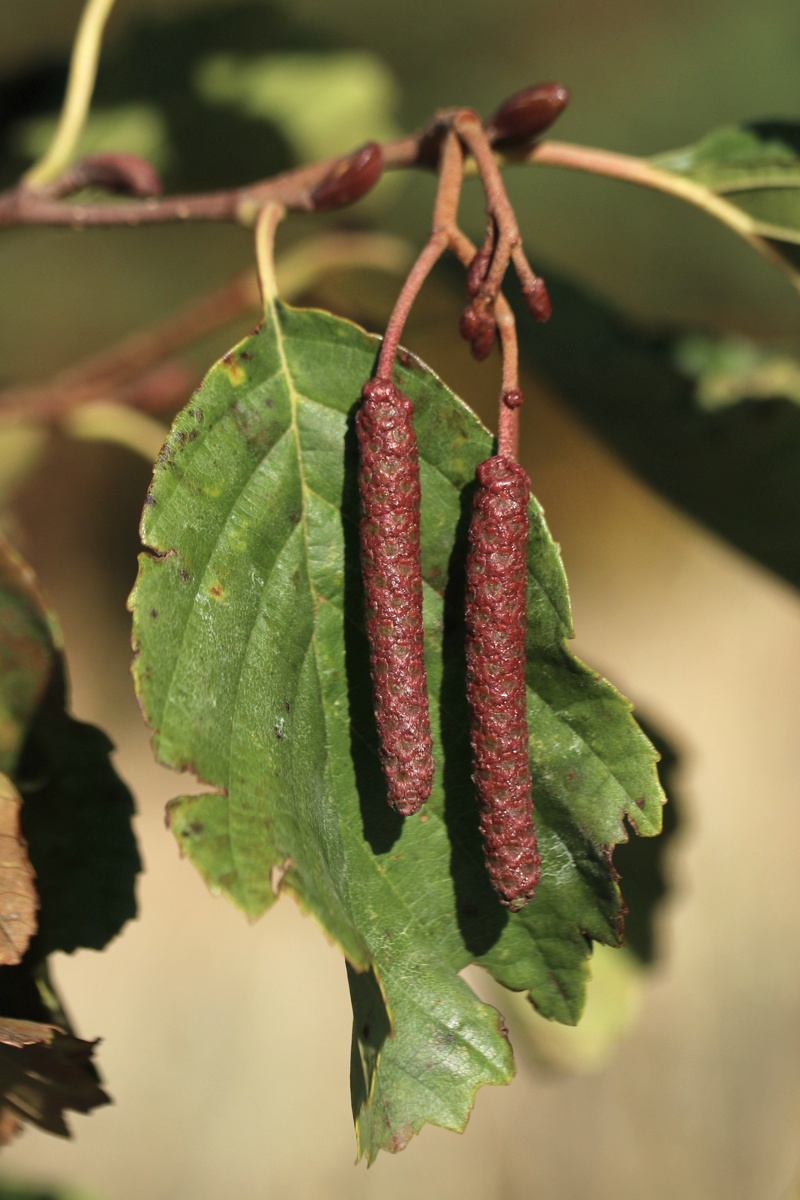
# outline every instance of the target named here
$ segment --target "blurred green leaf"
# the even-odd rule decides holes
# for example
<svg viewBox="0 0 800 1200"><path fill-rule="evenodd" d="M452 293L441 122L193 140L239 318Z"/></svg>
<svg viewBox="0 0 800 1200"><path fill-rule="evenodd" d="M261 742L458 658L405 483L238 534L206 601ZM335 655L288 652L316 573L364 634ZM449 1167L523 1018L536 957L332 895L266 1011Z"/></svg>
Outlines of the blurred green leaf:
<svg viewBox="0 0 800 1200"><path fill-rule="evenodd" d="M731 203L748 217L750 231L776 252L798 282L800 266L800 122L773 120L730 125L711 132L694 145L655 156L648 160L653 166L694 181Z"/></svg>
<svg viewBox="0 0 800 1200"><path fill-rule="evenodd" d="M711 132L693 145L651 157L650 161L663 169L682 174L703 184L721 195L743 196L771 188L800 190L800 123L774 120L753 122L723 127Z"/></svg>
<svg viewBox="0 0 800 1200"><path fill-rule="evenodd" d="M730 363L741 362L742 343L672 332L656 333L640 328L548 270L545 274L553 303L553 317L544 329L532 329L530 319L512 287L508 295L519 316L522 352L529 366L577 411L647 482L708 527L796 586L800 586L800 409L796 395L798 364L789 370L786 356L766 355L751 348L747 370L735 385ZM723 383L727 402L719 403Z"/></svg>
<svg viewBox="0 0 800 1200"><path fill-rule="evenodd" d="M773 400L779 396L800 405L800 362L789 355L780 353L738 336L717 336L693 332L676 337L674 347L674 363L683 373L695 380L697 404L711 412L747 400Z"/></svg>
<svg viewBox="0 0 800 1200"><path fill-rule="evenodd" d="M74 157L105 152L123 152L136 155L147 160L161 171L169 165L169 143L166 125L158 109L151 105L133 103L114 107L94 107L87 118ZM24 122L17 127L14 148L18 153L32 159L38 159L50 143L57 123L57 117L37 117Z"/></svg>
<svg viewBox="0 0 800 1200"><path fill-rule="evenodd" d="M536 503L531 502L528 669L531 757L542 863L542 884L526 910L510 915L496 901L483 867L472 781L464 678L463 573L475 465L491 453L491 435L423 364L403 353L398 382L414 398L421 462L426 655L438 769L432 797L419 817L403 821L388 809L377 753L359 571L357 471L352 415L362 384L373 372L378 340L325 313L273 306L264 327L224 356L180 415L160 456L142 520L146 553L132 598L137 686L160 759L177 770L191 769L215 791L173 801L168 816L178 841L214 890L227 894L253 918L269 908L279 890L290 891L350 960L354 1021L352 1092L360 1149L372 1158L379 1148L398 1149L426 1122L462 1129L479 1085L507 1081L514 1070L499 1015L476 998L457 973L475 961L510 988L529 991L535 1006L549 1018L574 1023L583 1005L589 939L618 943L623 908L610 861L611 846L625 837L624 817L645 836L660 829L662 801L652 748L631 719L628 702L566 651L571 621L562 566Z"/></svg>
<svg viewBox="0 0 800 1200"><path fill-rule="evenodd" d="M249 57L231 54L216 54L198 65L195 87L206 101L229 105L248 115L271 120L283 131L299 159L311 161L348 151L369 140L387 140L400 135L392 115L398 99L390 73L375 55L362 50L336 53L288 53Z"/></svg>
<svg viewBox="0 0 800 1200"><path fill-rule="evenodd" d="M61 1187L54 1185L38 1185L19 1181L13 1182L8 1179L2 1179L0 1183L0 1200L90 1200L89 1195L83 1191L79 1191L71 1187Z"/></svg>

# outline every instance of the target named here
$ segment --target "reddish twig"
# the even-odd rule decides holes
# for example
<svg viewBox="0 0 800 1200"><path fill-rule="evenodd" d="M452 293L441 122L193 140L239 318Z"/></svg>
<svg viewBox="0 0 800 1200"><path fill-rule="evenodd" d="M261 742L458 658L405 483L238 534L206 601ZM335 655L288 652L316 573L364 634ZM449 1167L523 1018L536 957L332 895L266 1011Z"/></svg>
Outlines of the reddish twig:
<svg viewBox="0 0 800 1200"><path fill-rule="evenodd" d="M438 185L429 240L413 266L399 295L389 320L383 340L376 377L390 380L394 361L408 314L426 278L437 261L450 244L456 228L456 217L463 178L463 154L457 136L451 131L445 135L441 148Z"/></svg>

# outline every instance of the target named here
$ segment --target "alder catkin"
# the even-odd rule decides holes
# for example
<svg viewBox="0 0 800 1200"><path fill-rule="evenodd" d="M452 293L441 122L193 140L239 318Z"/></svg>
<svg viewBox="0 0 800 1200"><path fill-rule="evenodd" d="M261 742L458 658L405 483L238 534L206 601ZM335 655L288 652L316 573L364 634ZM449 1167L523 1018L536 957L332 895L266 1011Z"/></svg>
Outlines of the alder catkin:
<svg viewBox="0 0 800 1200"><path fill-rule="evenodd" d="M387 380L371 379L362 390L362 403L355 417L360 455L359 486L361 505L360 546L374 706L382 763L391 807L404 816L416 813L431 793L434 769L423 646L422 583L420 560L420 488L416 439L412 423L413 403Z"/></svg>
<svg viewBox="0 0 800 1200"><path fill-rule="evenodd" d="M501 455L482 462L477 469L477 486L471 519L466 572L466 640L467 694L470 707L473 772L479 803L481 833L488 875L502 904L516 911L532 898L539 879L540 865L533 820L525 675L526 596L529 478L521 466Z"/></svg>

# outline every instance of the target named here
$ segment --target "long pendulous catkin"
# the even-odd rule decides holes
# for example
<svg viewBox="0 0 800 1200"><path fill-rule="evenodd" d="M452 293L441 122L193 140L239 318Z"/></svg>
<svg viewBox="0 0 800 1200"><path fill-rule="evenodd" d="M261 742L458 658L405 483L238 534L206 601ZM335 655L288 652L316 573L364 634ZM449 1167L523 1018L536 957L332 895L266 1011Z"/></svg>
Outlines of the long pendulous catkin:
<svg viewBox="0 0 800 1200"><path fill-rule="evenodd" d="M356 422L360 455L359 486L361 504L360 545L374 706L382 761L391 806L403 816L416 813L431 793L434 769L423 647L422 582L420 559L420 485L412 403L389 380L373 379L365 383Z"/></svg>
<svg viewBox="0 0 800 1200"><path fill-rule="evenodd" d="M525 679L526 593L529 479L522 467L501 455L482 462L477 469L477 486L471 519L466 574L466 629L467 694L471 712L473 771L480 809L480 826L488 875L502 904L516 911L532 898L539 880L540 864L533 819Z"/></svg>

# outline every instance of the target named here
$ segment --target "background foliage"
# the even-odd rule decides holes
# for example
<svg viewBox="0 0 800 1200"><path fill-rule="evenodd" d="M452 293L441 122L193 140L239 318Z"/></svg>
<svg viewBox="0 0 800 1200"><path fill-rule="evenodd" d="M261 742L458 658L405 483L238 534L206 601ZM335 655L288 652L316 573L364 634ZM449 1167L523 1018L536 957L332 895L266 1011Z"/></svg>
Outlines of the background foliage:
<svg viewBox="0 0 800 1200"><path fill-rule="evenodd" d="M581 635L628 690L651 701L694 757L692 831L681 869L689 876L669 970L649 1000L650 1020L615 1070L596 1081L555 1089L534 1082L507 1102L525 1111L524 1141L506 1135L503 1173L484 1176L464 1157L466 1142L426 1151L388 1182L354 1185L371 1191L412 1186L413 1173L442 1162L453 1194L521 1194L534 1155L543 1194L624 1194L644 1172L652 1178L651 1194L777 1191L790 1173L796 1061L769 1029L790 1028L796 1013L796 965L778 970L778 947L796 933L786 899L793 862L789 843L762 848L738 837L736 815L767 794L779 809L794 777L784 756L794 702L791 680L774 700L775 676L796 633L792 610L770 583L736 569L717 547L687 540L686 530L614 471L563 413L541 397L525 454L567 557ZM164 5L152 6L150 28L140 22L146 6L129 3L115 21L119 58L102 78L99 99L111 107L144 105L155 124L134 107L131 128L156 140L172 185L234 182L257 147L261 174L291 160L291 131L230 107L220 114L193 85L189 50L199 40L206 56L263 45L265 54L323 47L375 53L392 67L402 127L424 119L436 104L463 101L484 109L531 77L564 77L576 96L559 135L647 154L687 143L712 126L745 117L794 113L793 71L800 30L792 5L762 7L756 28L749 5L730 5L720 14L686 5L615 6L611 12L581 5L460 5L457 27L450 6L403 6L388 16L369 5L322 5L180 6L201 19L179 25ZM795 349L796 299L784 284L722 230L664 198L629 193L619 185L520 170L512 178L531 250L613 300L621 311L670 320L705 320L715 327L778 339L782 351ZM3 237L3 360L9 381L48 370L179 303L245 264L251 248L239 230L118 232L77 239L67 233L19 232ZM131 713L111 675L93 695L87 679L112 656L100 646L98 611L108 613L105 633L124 672L124 623L117 614L130 582L136 512L148 472L127 458L63 444L47 460L48 491L40 498L30 492L17 509L45 579L86 652L83 716L119 712L118 740ZM452 301L443 282L431 289L406 340L487 415L496 384L490 371L477 372L451 336ZM43 42L71 32L78 5L42 5L40 23L8 3L1 14L8 67L29 69L28 95L58 98L62 67L41 57ZM388 188L382 216L399 230L419 237L431 184L422 178ZM392 284L363 279L327 281L348 312L379 328ZM168 1194L177 1177L207 1181L200 1165L222 1133L191 1140L182 1164L154 1168L147 1194ZM234 1065L214 1059L240 1137L262 1148L265 1112L249 1126L236 1094L248 1086L241 1056ZM206 902L188 883L184 922L174 861L160 877L175 906L164 925L189 950L188 917ZM173 1031L162 1048L180 1076L182 1023L165 1017L159 999L143 1003L156 1044ZM727 708L718 760L708 748L709 715L734 688L758 697L755 712ZM108 963L100 964L80 1017L107 1030ZM158 878L158 808L173 787L147 779L135 788L153 821L152 856ZM203 908L203 963L213 928L223 927L231 955L255 944L211 908ZM239 980L242 1013L275 992L276 954L267 987L256 966ZM726 763L739 739L765 747L758 782ZM638 1123L648 1156L614 1153L614 1169L597 1176L604 1152L619 1151L627 1121ZM342 980L318 962L306 986L331 1006ZM586 1152L568 1163L556 1150L558 1129L580 1129ZM184 1009L226 1012L228 999L199 978L205 1004L185 994ZM644 1087L657 1046L673 1048L661 1088ZM306 1023L293 1045L303 1044L321 1090L321 1051ZM189 113L199 102L212 137L191 148ZM759 925L739 886L744 849L748 876L759 890ZM305 1078L299 1090L304 1118L284 1130L326 1125L327 1111L313 1121ZM477 1157L498 1131L489 1117L469 1132ZM678 1162L674 1148L700 1121L704 1144ZM8 127L9 178L20 163L21 131ZM142 942L132 935L133 961L159 975ZM740 969L743 931L759 932L745 972ZM708 979L702 934L715 949L716 972ZM122 1016L134 1042L140 1038L142 999L135 1019ZM292 1179L306 1156L299 1148L283 1168ZM267 1105L278 1146L285 1116ZM701 583L725 597L703 609ZM92 1155L89 1127L85 1122L77 1155ZM281 933L258 928L260 954ZM80 619L89 594L96 616L91 627ZM715 1045L738 1048L713 1067ZM715 45L714 73L697 46ZM26 90L16 79L3 112ZM166 58L176 65L162 75L149 65ZM93 1018L91 999L103 991L106 1001ZM692 664L700 665L700 683L687 684ZM148 1168L137 1161L136 1180L148 1180ZM675 562L692 582L675 583ZM724 1163L737 1163L723 1190ZM185 1069L174 1096L186 1096ZM708 1011L725 995L724 1014ZM219 1131L228 1118L214 1105ZM117 1119L108 1109L91 1123ZM666 634L680 628L678 648Z"/></svg>

